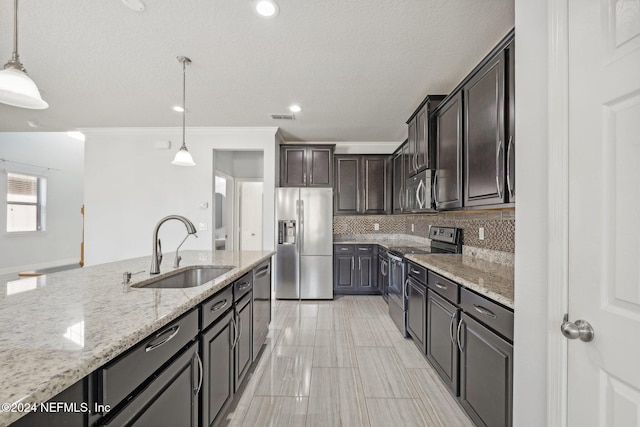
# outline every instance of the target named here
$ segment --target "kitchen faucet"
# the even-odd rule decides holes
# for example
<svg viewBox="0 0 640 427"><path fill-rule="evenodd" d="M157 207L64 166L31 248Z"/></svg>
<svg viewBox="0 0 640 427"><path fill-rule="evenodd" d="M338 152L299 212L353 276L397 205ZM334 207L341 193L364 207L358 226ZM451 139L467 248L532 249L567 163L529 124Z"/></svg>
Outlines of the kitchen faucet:
<svg viewBox="0 0 640 427"><path fill-rule="evenodd" d="M178 253L178 251L186 239L191 235L195 235L197 231L192 222L184 216L176 215L169 215L160 220L155 227L153 234L153 238L152 261L150 270L150 274L160 274L160 266L163 257L161 249L161 242L158 236L159 230L162 224L169 220L175 219L181 221L187 229L188 234L178 247L176 251L176 258L174 264L174 268L178 267L181 258Z"/></svg>

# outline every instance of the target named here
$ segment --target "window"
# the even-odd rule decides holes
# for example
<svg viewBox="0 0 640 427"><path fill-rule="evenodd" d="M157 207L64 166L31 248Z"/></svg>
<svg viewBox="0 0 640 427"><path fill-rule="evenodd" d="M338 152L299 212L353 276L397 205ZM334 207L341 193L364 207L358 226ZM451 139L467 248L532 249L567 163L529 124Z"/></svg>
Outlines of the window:
<svg viewBox="0 0 640 427"><path fill-rule="evenodd" d="M7 182L7 232L44 231L45 227L46 197L46 179L41 177L30 175L13 173L9 172Z"/></svg>

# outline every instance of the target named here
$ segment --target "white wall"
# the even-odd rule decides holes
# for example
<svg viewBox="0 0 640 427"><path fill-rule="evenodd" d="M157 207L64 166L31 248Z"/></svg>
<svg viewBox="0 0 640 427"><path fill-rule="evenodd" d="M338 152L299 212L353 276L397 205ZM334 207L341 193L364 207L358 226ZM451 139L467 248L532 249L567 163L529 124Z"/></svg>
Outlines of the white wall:
<svg viewBox="0 0 640 427"><path fill-rule="evenodd" d="M35 132L33 133L0 133L0 158L13 161L0 163L0 198L2 206L0 212L0 274L17 272L25 270L79 262L82 237L82 218L80 210L83 203L84 143L69 137L64 133ZM6 232L6 201L7 169L46 176L47 183L46 232L15 235L9 236ZM22 165L14 162L22 162L59 170L49 170Z"/></svg>
<svg viewBox="0 0 640 427"><path fill-rule="evenodd" d="M86 260L89 265L151 254L153 229L160 218L172 214L184 215L198 226L201 221L209 224L209 231L198 233L199 239L189 238L182 249L212 249L213 150L260 150L264 152L264 167L265 201L263 223L263 244L265 249L273 249L274 237L274 200L277 128L187 128L187 145L197 165L193 167L176 167L170 163L180 145L181 128L130 128L126 129L83 129L86 135L85 158ZM163 226L160 235L166 262L174 262L172 253L185 235L184 227L179 221L170 221ZM155 142L170 140L174 142L170 150L155 150ZM208 208L199 207L204 202L208 202Z"/></svg>
<svg viewBox="0 0 640 427"><path fill-rule="evenodd" d="M516 56L516 165L517 199L515 243L515 289L514 422L514 426L547 426L547 254L548 202L547 198L548 178L547 160L548 142L547 92L548 88L548 46L547 1L515 0Z"/></svg>

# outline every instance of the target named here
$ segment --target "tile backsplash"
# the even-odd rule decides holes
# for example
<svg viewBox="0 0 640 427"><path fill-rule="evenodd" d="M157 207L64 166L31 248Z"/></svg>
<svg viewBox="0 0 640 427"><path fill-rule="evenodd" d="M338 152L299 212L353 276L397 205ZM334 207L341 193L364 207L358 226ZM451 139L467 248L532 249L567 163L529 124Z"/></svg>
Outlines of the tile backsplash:
<svg viewBox="0 0 640 427"><path fill-rule="evenodd" d="M515 229L515 210L510 210L501 211L477 212L472 211L458 212L446 212L435 214L361 216L335 216L333 220L333 231L334 235L351 234L401 234L428 237L429 225L457 227L463 229L463 245L497 251L514 253ZM479 240L479 230L482 226L484 230L484 240ZM376 223L379 229L375 230Z"/></svg>

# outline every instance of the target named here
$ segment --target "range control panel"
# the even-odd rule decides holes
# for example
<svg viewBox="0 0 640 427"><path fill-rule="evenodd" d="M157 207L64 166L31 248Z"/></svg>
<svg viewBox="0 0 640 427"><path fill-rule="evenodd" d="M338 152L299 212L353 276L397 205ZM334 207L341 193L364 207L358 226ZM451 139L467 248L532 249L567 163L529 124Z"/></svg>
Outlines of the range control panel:
<svg viewBox="0 0 640 427"><path fill-rule="evenodd" d="M452 227L448 227L430 226L429 238L433 240L454 244L458 244L459 239L460 235L460 229Z"/></svg>

